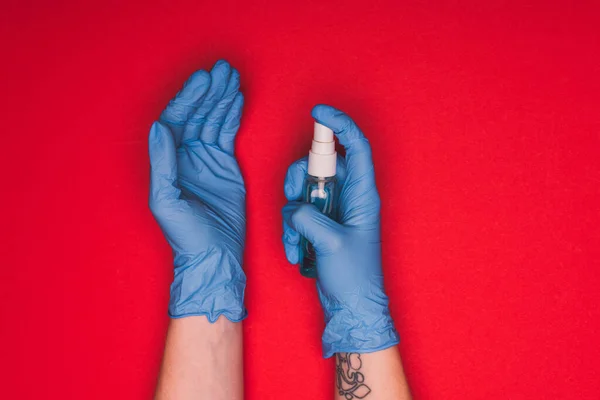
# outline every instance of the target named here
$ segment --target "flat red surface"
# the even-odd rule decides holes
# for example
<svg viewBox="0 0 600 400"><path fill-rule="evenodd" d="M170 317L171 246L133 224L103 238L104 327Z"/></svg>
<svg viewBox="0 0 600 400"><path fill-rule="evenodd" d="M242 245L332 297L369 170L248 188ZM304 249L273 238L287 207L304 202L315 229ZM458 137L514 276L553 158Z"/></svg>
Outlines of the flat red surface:
<svg viewBox="0 0 600 400"><path fill-rule="evenodd" d="M313 284L287 264L280 240L284 174L289 164L307 152L311 133L310 109L318 101L335 105L355 118L372 143L381 198L385 276L409 380L416 399L600 399L600 7L597 2L448 1L442 2L275 1L243 2L197 0L127 3L120 1L3 1L0 6L1 66L1 223L3 234L0 258L2 399L150 399L158 372L167 322L168 288L172 274L170 250L147 207L148 178L147 133L152 122L190 73L224 57L240 70L247 103L236 150L248 187L248 230L246 258L248 319L244 324L247 399L329 399L332 393L333 363L320 357L322 316Z"/></svg>

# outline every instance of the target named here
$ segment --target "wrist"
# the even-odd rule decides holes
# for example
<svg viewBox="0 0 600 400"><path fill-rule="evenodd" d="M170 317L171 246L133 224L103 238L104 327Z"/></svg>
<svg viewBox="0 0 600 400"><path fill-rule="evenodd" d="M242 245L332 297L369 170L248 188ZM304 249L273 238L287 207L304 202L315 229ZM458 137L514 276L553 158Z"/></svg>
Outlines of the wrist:
<svg viewBox="0 0 600 400"><path fill-rule="evenodd" d="M340 311L332 315L332 318L326 322L326 326L322 338L323 357L328 358L334 354L340 352L369 353L385 349L399 343L400 339L391 317L387 309L382 310L381 314L377 315L372 314L368 316L358 315L352 312Z"/></svg>
<svg viewBox="0 0 600 400"><path fill-rule="evenodd" d="M343 299L333 296L323 294L319 287L319 293L325 316L325 328L322 338L323 356L327 358L338 352L346 352L367 353L381 350L392 346L398 343L400 339L390 314L388 304L388 299L383 290L375 291L366 291L362 289L355 291L350 295L346 293Z"/></svg>
<svg viewBox="0 0 600 400"><path fill-rule="evenodd" d="M198 261L186 266L176 267L173 282L170 289L169 316L173 318L181 318L191 316L205 316L212 324L222 315L233 322L239 322L248 315L244 304L244 295L246 283L246 277L243 271L241 263L235 255L230 252L217 248L213 248L204 253Z"/></svg>

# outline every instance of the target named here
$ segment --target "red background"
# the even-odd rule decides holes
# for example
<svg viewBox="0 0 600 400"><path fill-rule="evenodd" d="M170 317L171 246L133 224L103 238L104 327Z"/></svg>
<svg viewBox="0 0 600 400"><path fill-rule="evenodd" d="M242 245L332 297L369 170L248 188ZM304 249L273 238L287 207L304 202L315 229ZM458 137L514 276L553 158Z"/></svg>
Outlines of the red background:
<svg viewBox="0 0 600 400"><path fill-rule="evenodd" d="M3 1L0 6L2 143L0 147L2 229L0 290L3 398L148 399L153 394L168 320L166 312L172 270L170 250L147 207L148 178L147 133L150 125L190 73L224 57L240 70L247 103L236 148L248 188L248 230L246 260L248 318L244 324L247 399L307 398L328 400L332 393L332 361L320 358L322 318L314 287L287 264L280 240L284 177L288 164L307 153L311 132L310 108L318 101L335 105L352 115L372 142L383 208L382 217L386 282L410 384L417 399L600 399L600 112L600 7L597 2L447 1L443 2L203 1L114 1Z"/></svg>

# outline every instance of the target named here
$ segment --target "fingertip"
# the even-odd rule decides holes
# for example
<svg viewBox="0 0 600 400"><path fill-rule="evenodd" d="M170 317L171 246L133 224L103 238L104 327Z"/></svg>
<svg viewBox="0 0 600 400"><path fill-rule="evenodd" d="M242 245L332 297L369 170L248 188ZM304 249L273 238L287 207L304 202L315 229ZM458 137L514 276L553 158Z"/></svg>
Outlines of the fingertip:
<svg viewBox="0 0 600 400"><path fill-rule="evenodd" d="M284 184L284 193L286 197L289 200L293 200L294 195L293 197L294 192L292 187L287 180Z"/></svg>
<svg viewBox="0 0 600 400"><path fill-rule="evenodd" d="M183 89L176 95L176 102L185 105L193 106L198 105L198 103L202 97L207 91L211 83L211 76L206 70L200 70L193 73L188 79L184 85Z"/></svg>
<svg viewBox="0 0 600 400"><path fill-rule="evenodd" d="M356 126L355 125L351 118L343 112L329 105L319 104L314 107L311 113L312 117L319 123L328 127L333 130L336 135L338 135Z"/></svg>
<svg viewBox="0 0 600 400"><path fill-rule="evenodd" d="M294 265L299 263L300 261L300 250L298 245L291 245L287 243L284 240L284 247L286 258L289 263Z"/></svg>
<svg viewBox="0 0 600 400"><path fill-rule="evenodd" d="M368 141L360 129L356 124L353 119L342 111L326 105L318 105L313 108L313 117L318 122L328 127L333 130L335 135L339 140L340 144L345 147L348 155L362 152L366 154L370 152L370 147Z"/></svg>
<svg viewBox="0 0 600 400"><path fill-rule="evenodd" d="M282 240L287 260L292 264L297 264L299 261L299 249L300 237L299 233L289 227L289 226L284 220L283 224L283 228L284 232L282 236Z"/></svg>
<svg viewBox="0 0 600 400"><path fill-rule="evenodd" d="M192 74L188 79L185 84L185 86L192 85L200 86L201 85L208 84L210 81L210 74L205 70L199 70L192 73Z"/></svg>
<svg viewBox="0 0 600 400"><path fill-rule="evenodd" d="M288 262L294 265L295 265L299 264L300 260L300 251L298 247L293 247L288 250L287 256Z"/></svg>
<svg viewBox="0 0 600 400"><path fill-rule="evenodd" d="M238 112L243 108L245 100L244 96L242 92L238 92L235 97L234 100L232 107L232 111L233 110L236 112Z"/></svg>
<svg viewBox="0 0 600 400"><path fill-rule="evenodd" d="M182 88L169 103L161 115L160 119L175 125L183 125L201 102L204 96L209 89L211 82L211 75L206 71L200 70L195 72L187 79Z"/></svg>
<svg viewBox="0 0 600 400"><path fill-rule="evenodd" d="M336 110L334 108L328 105L324 104L318 104L313 107L311 114L315 119L320 119L327 116L331 114L333 110Z"/></svg>
<svg viewBox="0 0 600 400"><path fill-rule="evenodd" d="M284 182L284 194L288 200L296 200L301 197L302 188L306 174L307 174L308 162L306 157L298 160L291 165L288 169Z"/></svg>
<svg viewBox="0 0 600 400"><path fill-rule="evenodd" d="M284 232L283 239L285 242L291 245L295 245L299 244L300 238L300 237L299 233L292 229L288 227L287 227Z"/></svg>
<svg viewBox="0 0 600 400"><path fill-rule="evenodd" d="M229 64L227 60L223 59L218 59L213 66L213 68L220 66L225 65L229 66Z"/></svg>
<svg viewBox="0 0 600 400"><path fill-rule="evenodd" d="M218 76L219 77L229 77L232 68L228 62L224 60L218 60L214 65L212 69L211 70L211 74L213 77L213 79Z"/></svg>
<svg viewBox="0 0 600 400"><path fill-rule="evenodd" d="M233 83L234 81L234 85L237 87L235 88L239 88L240 80L240 75L239 71L236 70L238 69L233 68L231 72L231 74L230 78Z"/></svg>
<svg viewBox="0 0 600 400"><path fill-rule="evenodd" d="M211 85L207 95L208 103L204 104L207 110L211 110L215 103L219 101L224 94L230 82L231 70L231 66L224 60L218 60L210 71L211 81Z"/></svg>
<svg viewBox="0 0 600 400"><path fill-rule="evenodd" d="M221 100L228 111L231 107L239 90L240 84L240 75L237 70L233 69L228 79L227 85L221 99Z"/></svg>
<svg viewBox="0 0 600 400"><path fill-rule="evenodd" d="M336 131L340 129L336 120L341 116L346 116L343 112L331 106L323 104L319 104L314 106L311 112L312 117L318 122Z"/></svg>

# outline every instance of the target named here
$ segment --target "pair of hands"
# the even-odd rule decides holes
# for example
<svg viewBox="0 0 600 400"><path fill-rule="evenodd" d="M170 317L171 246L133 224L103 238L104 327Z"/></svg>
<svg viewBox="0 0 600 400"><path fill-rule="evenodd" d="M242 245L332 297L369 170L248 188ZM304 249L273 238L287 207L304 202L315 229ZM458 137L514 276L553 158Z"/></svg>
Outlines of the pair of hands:
<svg viewBox="0 0 600 400"><path fill-rule="evenodd" d="M177 318L194 315L204 315L213 323L221 314L236 323L247 315L243 300L246 281L242 266L245 231L245 191L243 179L234 155L234 140L239 128L244 98L239 91L240 75L226 61L218 61L210 72L200 71L194 73L152 126L149 139L151 171L150 207L174 253L174 281L171 286L170 317ZM326 327L322 338L324 354L327 358L337 352L368 352L386 348L396 344L399 339L388 311L388 299L384 291L381 267L380 232L380 201L375 185L373 165L369 143L360 130L347 115L329 106L320 105L313 108L312 115L320 123L332 129L346 150L346 158L338 157L337 175L341 189L339 202L340 220L336 222L323 215L312 205L300 202L303 182L307 172L307 159L302 159L292 164L287 173L284 188L288 203L283 209L284 229L283 240L287 258L293 265L301 261L300 237L305 236L316 250L318 275L317 286L326 321Z"/></svg>

